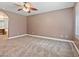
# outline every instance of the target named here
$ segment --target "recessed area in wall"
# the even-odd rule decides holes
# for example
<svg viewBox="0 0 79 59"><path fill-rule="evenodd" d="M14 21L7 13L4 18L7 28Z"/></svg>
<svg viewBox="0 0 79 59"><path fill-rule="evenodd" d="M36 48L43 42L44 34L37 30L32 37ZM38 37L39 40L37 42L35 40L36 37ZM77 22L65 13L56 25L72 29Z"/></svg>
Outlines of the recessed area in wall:
<svg viewBox="0 0 79 59"><path fill-rule="evenodd" d="M5 39L8 38L8 22L9 18L8 17L4 12L0 11L0 37L1 39Z"/></svg>

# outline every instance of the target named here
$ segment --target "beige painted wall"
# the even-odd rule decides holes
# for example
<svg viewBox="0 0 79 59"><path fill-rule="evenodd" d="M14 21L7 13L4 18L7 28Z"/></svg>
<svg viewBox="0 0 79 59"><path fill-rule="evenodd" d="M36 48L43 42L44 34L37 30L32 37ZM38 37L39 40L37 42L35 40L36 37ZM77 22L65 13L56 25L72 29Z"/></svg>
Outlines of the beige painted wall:
<svg viewBox="0 0 79 59"><path fill-rule="evenodd" d="M0 10L1 11L2 11L8 15L9 19L9 37L11 37L19 35L26 34L27 32L27 23L26 16L24 16L14 13L6 11Z"/></svg>
<svg viewBox="0 0 79 59"><path fill-rule="evenodd" d="M69 8L65 9L54 11L49 12L36 15L30 16L27 17L27 33L30 34L39 35L51 37L62 38L72 39L74 35L74 24L75 26L74 20L75 22L74 15L74 8Z"/></svg>

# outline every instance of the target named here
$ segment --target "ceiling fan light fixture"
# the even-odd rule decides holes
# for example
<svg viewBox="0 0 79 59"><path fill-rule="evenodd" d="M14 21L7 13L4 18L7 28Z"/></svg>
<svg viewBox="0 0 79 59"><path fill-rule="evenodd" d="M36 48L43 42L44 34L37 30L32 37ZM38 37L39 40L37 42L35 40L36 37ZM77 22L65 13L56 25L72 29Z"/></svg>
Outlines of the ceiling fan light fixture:
<svg viewBox="0 0 79 59"><path fill-rule="evenodd" d="M28 12L30 10L28 8L26 9L27 8L23 8L24 11Z"/></svg>
<svg viewBox="0 0 79 59"><path fill-rule="evenodd" d="M32 12L30 11L35 11L39 9L35 8L34 7L30 2L24 2L20 4L17 4L18 8L19 8L18 11L21 11L22 10L28 13ZM23 5L22 6L22 4L23 4Z"/></svg>

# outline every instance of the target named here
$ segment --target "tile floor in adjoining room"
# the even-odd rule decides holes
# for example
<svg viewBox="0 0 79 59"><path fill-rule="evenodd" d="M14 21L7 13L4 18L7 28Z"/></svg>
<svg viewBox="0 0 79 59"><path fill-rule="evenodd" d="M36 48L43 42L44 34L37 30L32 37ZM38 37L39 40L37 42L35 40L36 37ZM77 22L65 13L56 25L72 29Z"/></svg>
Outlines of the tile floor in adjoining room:
<svg viewBox="0 0 79 59"><path fill-rule="evenodd" d="M47 39L39 38L28 36L23 36L25 37L16 38L16 39L2 40L0 42L0 56L3 57L78 57L78 56L77 52L73 46L73 44L72 43L59 41Z"/></svg>

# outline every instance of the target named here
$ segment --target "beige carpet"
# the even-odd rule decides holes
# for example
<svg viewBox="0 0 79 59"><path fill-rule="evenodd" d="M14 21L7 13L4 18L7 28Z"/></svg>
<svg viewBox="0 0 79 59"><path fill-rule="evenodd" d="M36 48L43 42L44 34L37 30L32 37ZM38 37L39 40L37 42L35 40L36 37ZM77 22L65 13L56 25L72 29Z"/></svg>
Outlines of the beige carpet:
<svg viewBox="0 0 79 59"><path fill-rule="evenodd" d="M74 49L72 43L58 41L46 39L37 38L28 36L23 37L14 39L6 40L1 40L0 43L0 56L3 57L74 57L78 56L77 51L76 53L75 47Z"/></svg>

